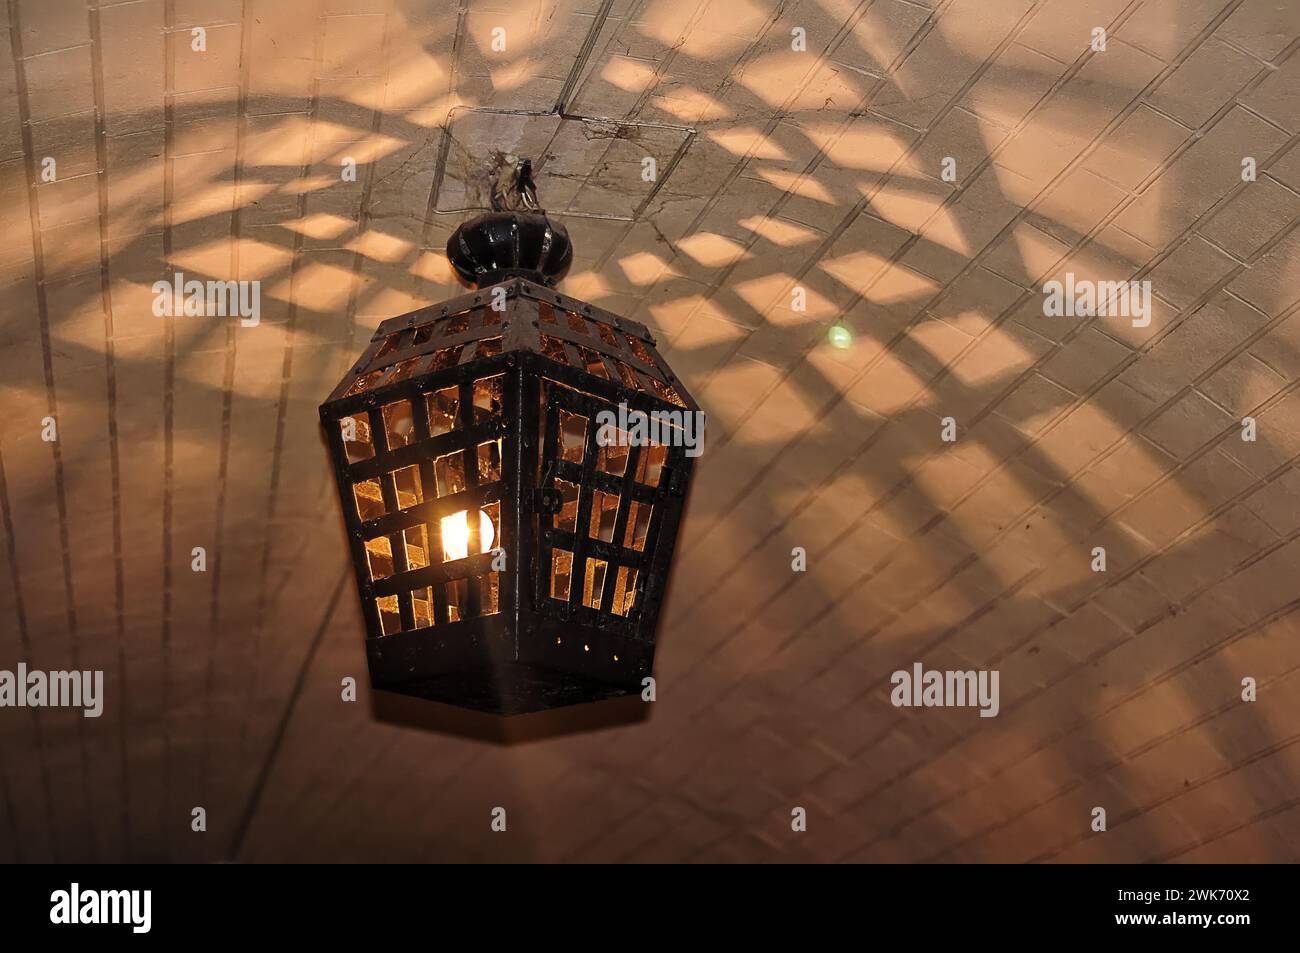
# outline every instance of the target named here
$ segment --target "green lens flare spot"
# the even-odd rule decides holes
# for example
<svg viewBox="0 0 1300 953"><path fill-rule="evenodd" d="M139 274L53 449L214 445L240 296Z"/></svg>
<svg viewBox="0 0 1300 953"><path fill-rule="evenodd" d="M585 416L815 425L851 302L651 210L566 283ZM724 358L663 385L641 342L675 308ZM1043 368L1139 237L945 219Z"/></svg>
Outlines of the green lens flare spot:
<svg viewBox="0 0 1300 953"><path fill-rule="evenodd" d="M830 327L828 334L828 338L830 345L838 349L847 349L852 343L852 334L848 328L838 324Z"/></svg>

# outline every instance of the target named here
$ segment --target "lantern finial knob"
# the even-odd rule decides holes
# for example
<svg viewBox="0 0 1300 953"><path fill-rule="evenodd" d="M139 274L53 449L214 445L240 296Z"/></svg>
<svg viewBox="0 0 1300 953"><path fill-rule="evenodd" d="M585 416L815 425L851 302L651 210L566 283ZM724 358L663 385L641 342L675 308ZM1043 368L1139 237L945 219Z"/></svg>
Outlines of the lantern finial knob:
<svg viewBox="0 0 1300 953"><path fill-rule="evenodd" d="M462 280L476 287L482 287L513 277L521 277L548 286L556 284L568 269L572 260L572 244L563 225L551 221L539 204L530 160L508 157L495 180L491 196L492 210L460 225L446 243L448 259Z"/></svg>

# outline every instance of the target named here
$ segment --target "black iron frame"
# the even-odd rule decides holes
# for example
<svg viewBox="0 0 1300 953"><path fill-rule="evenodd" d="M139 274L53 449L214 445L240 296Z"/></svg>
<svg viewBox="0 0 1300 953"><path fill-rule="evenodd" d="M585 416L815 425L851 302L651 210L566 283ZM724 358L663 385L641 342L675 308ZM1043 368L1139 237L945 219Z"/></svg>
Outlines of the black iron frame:
<svg viewBox="0 0 1300 953"><path fill-rule="evenodd" d="M644 326L519 277L382 323L362 356L320 410L336 475L367 631L368 660L374 686L507 714L639 692L653 661L655 631L693 463L682 446L668 446L657 486L635 482L641 447L630 446L622 477L597 470L596 419L600 410L616 411L620 402L641 413L697 411L698 406L660 356ZM489 578L495 553L479 553L477 520L470 518L469 556L452 562L439 562L441 517L497 502L500 508L498 544L509 560L498 577L498 613L480 616L478 580ZM429 434L425 395L454 385L458 390L458 427L437 436ZM582 466L561 459L556 439L561 408L588 419ZM619 494L612 542L590 538L588 528L595 489ZM413 443L389 449L383 407L410 400L414 425ZM368 425L374 456L349 463L339 421L359 414ZM459 450L464 458L465 490L438 498L434 460ZM557 478L581 487L575 534L555 526ZM354 504L353 487L359 480L379 478L386 513L364 522ZM406 466L419 466L423 501L399 511L392 473ZM474 400L475 383L499 374L503 381L500 411L476 422ZM557 546L573 553L568 601L554 600L549 595L552 554ZM639 551L622 546L632 500L653 507L644 545ZM395 569L389 578L371 579L365 541L387 535ZM637 593L628 616L612 612L618 566L637 569ZM428 566L408 569L402 530L427 523ZM500 481L478 485L477 447L501 440ZM598 609L583 603L587 560L604 559L606 566ZM449 621L446 585L468 579L467 619ZM414 629L413 590L433 589L433 625ZM400 631L385 634L376 599L398 597ZM559 341L565 364L543 354L543 335ZM590 321L582 331L568 324L570 314ZM593 355L605 377L587 372Z"/></svg>

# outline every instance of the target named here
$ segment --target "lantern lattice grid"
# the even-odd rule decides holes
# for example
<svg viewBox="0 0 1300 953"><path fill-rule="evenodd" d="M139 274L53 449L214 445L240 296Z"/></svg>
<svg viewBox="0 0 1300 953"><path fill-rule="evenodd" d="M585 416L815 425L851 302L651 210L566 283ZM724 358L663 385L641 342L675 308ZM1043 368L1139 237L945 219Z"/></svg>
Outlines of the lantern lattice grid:
<svg viewBox="0 0 1300 953"><path fill-rule="evenodd" d="M598 440L598 414L626 409L651 415L699 409L663 360L645 327L517 276L448 302L384 321L359 361L320 409L335 469L367 631L368 662L374 687L498 713L516 713L639 693L653 662L655 628L693 462L680 439L644 444L615 433L615 441Z"/></svg>

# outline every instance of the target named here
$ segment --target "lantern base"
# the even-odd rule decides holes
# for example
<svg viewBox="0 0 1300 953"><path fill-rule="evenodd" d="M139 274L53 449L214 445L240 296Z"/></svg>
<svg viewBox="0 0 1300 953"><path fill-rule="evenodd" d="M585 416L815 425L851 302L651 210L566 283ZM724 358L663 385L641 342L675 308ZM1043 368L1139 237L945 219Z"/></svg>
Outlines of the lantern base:
<svg viewBox="0 0 1300 953"><path fill-rule="evenodd" d="M499 715L516 715L640 694L642 688L639 681L631 684L615 684L571 673L553 671L519 664L508 664L496 668L490 672L456 672L425 679L391 684L374 684L377 689Z"/></svg>
<svg viewBox="0 0 1300 953"><path fill-rule="evenodd" d="M373 688L496 714L522 714L641 693L643 678L651 673L655 646L608 629L530 615L517 627L519 639L512 638L500 616L398 633L367 641L367 661Z"/></svg>

